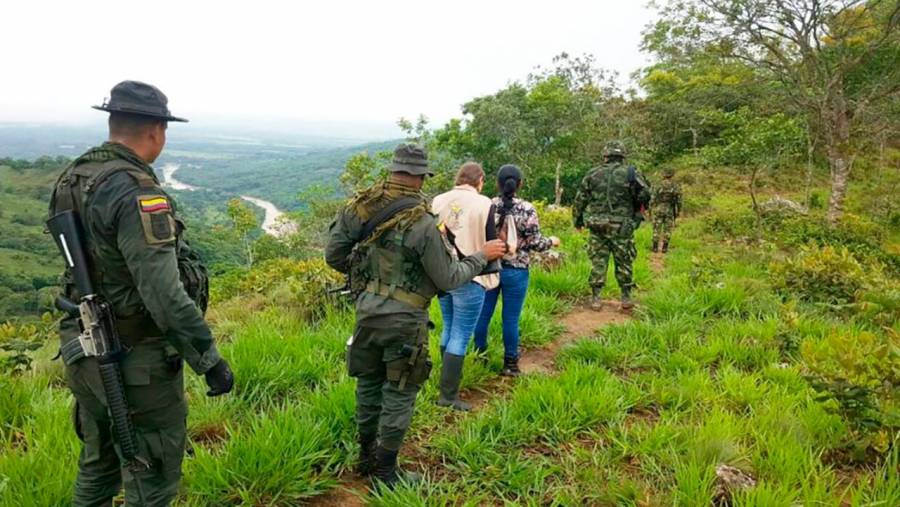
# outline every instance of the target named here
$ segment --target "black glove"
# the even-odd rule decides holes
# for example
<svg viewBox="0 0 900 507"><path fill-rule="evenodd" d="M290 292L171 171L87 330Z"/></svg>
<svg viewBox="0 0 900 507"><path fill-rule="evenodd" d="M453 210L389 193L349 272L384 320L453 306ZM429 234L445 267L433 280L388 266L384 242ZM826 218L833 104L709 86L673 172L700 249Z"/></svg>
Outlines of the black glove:
<svg viewBox="0 0 900 507"><path fill-rule="evenodd" d="M234 385L234 375L226 361L222 358L218 363L205 373L205 379L207 384L210 388L206 395L212 397L225 394L231 391Z"/></svg>

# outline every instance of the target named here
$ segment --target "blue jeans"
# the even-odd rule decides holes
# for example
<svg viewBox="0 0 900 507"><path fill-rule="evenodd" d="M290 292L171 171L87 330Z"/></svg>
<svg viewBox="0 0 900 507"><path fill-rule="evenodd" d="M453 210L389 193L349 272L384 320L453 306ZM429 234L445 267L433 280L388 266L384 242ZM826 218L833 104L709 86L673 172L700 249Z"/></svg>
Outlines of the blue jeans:
<svg viewBox="0 0 900 507"><path fill-rule="evenodd" d="M500 285L495 289L488 291L485 296L480 318L475 328L475 347L482 350L487 348L488 329L497 303L498 297L501 293L503 298L502 317L502 333L506 358L517 358L519 343L519 321L526 297L529 280L529 270L525 268L514 268L504 267L500 273Z"/></svg>
<svg viewBox="0 0 900 507"><path fill-rule="evenodd" d="M439 300L443 321L441 344L449 353L461 356L465 355L468 344L477 323L485 297L485 289L480 285L474 282L469 282L440 297Z"/></svg>

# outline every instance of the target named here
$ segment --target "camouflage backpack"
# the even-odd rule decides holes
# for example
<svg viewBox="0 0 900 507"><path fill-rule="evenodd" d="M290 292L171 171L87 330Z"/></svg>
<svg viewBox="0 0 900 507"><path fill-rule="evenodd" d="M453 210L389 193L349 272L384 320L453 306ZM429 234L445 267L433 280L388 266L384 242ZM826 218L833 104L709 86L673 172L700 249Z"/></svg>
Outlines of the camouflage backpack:
<svg viewBox="0 0 900 507"><path fill-rule="evenodd" d="M678 201L680 192L678 186L678 184L670 180L664 180L655 191L654 202L658 204L666 204L673 205Z"/></svg>

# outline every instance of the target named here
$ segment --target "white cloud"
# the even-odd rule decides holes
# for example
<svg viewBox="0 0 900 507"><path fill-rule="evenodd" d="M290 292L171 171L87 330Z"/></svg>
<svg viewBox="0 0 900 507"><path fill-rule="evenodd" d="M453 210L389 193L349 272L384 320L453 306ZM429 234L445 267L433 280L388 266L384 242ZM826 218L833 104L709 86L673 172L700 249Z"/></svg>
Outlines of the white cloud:
<svg viewBox="0 0 900 507"><path fill-rule="evenodd" d="M418 1L376 2L337 0L327 2L225 1L172 1L138 2L30 0L4 2L0 9L3 76L0 80L0 120L82 120L91 114L88 106L100 102L113 84L125 78L152 82L168 94L172 111L202 122L204 118L252 116L263 122L268 118L390 124L401 116L413 117L422 112L438 122L459 114L459 105L473 97L495 91L511 80L523 78L537 64L547 64L559 52L595 54L600 66L617 70L626 76L646 62L638 50L640 31L652 16L638 1L474 1L434 2Z"/></svg>

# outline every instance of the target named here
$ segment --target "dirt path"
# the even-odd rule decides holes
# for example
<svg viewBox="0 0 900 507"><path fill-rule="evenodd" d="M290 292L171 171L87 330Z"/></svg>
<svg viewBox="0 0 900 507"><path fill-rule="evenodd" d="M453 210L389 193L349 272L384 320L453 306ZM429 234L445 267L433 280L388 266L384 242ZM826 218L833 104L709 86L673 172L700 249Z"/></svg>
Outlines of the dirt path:
<svg viewBox="0 0 900 507"><path fill-rule="evenodd" d="M650 253L649 262L652 271L656 274L661 274L664 270L664 254L660 253Z"/></svg>
<svg viewBox="0 0 900 507"><path fill-rule="evenodd" d="M564 346L578 339L592 336L599 330L607 325L621 323L630 319L630 315L622 311L619 303L606 301L602 310L597 311L581 306L577 307L563 317L561 322L566 331L557 339L541 348L529 350L522 354L520 361L520 367L524 374L540 373L549 374L555 372L555 362L557 354Z"/></svg>

